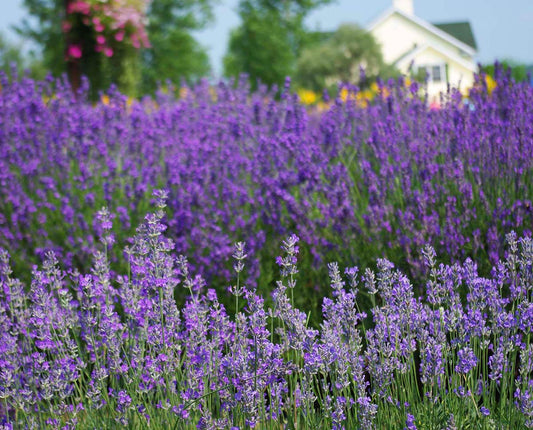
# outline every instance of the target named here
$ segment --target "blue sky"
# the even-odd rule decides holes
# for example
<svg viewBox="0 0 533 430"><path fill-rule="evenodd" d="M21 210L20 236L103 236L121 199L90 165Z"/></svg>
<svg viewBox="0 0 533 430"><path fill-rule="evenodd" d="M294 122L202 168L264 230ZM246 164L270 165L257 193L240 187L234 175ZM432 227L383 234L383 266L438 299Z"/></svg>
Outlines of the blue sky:
<svg viewBox="0 0 533 430"><path fill-rule="evenodd" d="M414 0L415 14L430 22L440 22L469 20L472 25L479 52L477 60L484 63L506 58L533 65L533 0ZM392 0L337 0L331 5L317 9L306 19L310 29L333 30L343 23L355 23L365 25L392 4ZM236 11L238 0L220 0L215 10L215 22L206 29L196 35L201 44L207 48L216 75L221 71L221 61L226 49L230 30L239 24L239 18ZM20 22L25 16L25 11L22 6L23 0L0 0L0 30L14 39L14 33L9 31L9 27Z"/></svg>

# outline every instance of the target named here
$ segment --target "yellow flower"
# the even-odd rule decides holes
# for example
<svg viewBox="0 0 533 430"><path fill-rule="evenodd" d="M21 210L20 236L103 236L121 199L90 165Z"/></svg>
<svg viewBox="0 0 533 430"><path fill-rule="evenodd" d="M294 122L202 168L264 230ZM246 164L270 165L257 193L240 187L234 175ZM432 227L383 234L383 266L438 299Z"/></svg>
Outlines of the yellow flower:
<svg viewBox="0 0 533 430"><path fill-rule="evenodd" d="M218 95L215 88L211 86L210 86L208 91L209 91L210 96L212 101L215 102L218 100Z"/></svg>
<svg viewBox="0 0 533 430"><path fill-rule="evenodd" d="M101 97L101 103L106 106L108 106L110 102L110 99L108 95L104 94Z"/></svg>
<svg viewBox="0 0 533 430"><path fill-rule="evenodd" d="M497 82L489 75L485 75L485 82L487 87L487 91L489 95L493 92L497 85Z"/></svg>
<svg viewBox="0 0 533 430"><path fill-rule="evenodd" d="M387 88L383 88L382 92L382 96L385 98L389 97L390 95L390 90Z"/></svg>
<svg viewBox="0 0 533 430"><path fill-rule="evenodd" d="M370 90L366 90L362 92L358 92L355 96L355 98L357 105L357 106L362 107L364 108L368 106L369 102L367 95L369 94Z"/></svg>
<svg viewBox="0 0 533 430"><path fill-rule="evenodd" d="M371 89L367 89L362 92L362 95L366 100L371 101L374 97L377 91L375 92ZM379 89L378 90L379 92Z"/></svg>
<svg viewBox="0 0 533 430"><path fill-rule="evenodd" d="M316 93L311 90L302 89L298 89L297 93L301 102L305 105L310 105L316 103L318 98L316 94Z"/></svg>
<svg viewBox="0 0 533 430"><path fill-rule="evenodd" d="M332 104L321 101L318 101L316 107L319 112L321 112L329 110L329 109L331 105Z"/></svg>
<svg viewBox="0 0 533 430"><path fill-rule="evenodd" d="M353 91L350 91L346 88L342 88L341 92L340 93L340 97L343 102L345 102L349 100L358 100L361 94Z"/></svg>
<svg viewBox="0 0 533 430"><path fill-rule="evenodd" d="M51 96L45 95L47 94L42 95L42 100L45 105L47 105L51 102L50 101L57 99L57 95L54 93L52 93Z"/></svg>
<svg viewBox="0 0 533 430"><path fill-rule="evenodd" d="M184 99L185 97L186 99L189 94L189 91L187 87L181 87L179 90L179 98Z"/></svg>
<svg viewBox="0 0 533 430"><path fill-rule="evenodd" d="M349 92L347 88L342 88L340 93L340 97L342 101L342 102L346 102L348 98Z"/></svg>

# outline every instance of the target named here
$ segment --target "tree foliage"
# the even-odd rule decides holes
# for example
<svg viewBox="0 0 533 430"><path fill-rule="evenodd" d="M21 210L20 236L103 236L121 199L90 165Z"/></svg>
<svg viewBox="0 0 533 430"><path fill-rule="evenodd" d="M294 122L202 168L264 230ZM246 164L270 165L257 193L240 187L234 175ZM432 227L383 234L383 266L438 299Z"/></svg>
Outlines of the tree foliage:
<svg viewBox="0 0 533 430"><path fill-rule="evenodd" d="M142 57L142 93L152 93L157 87L158 82L164 82L168 80L175 84L179 84L183 79L190 83L194 82L199 78L207 75L210 71L209 59L205 49L194 38L191 34L192 31L202 29L213 20L212 8L217 0L152 0L148 14L148 33L152 48L144 50Z"/></svg>
<svg viewBox="0 0 533 430"><path fill-rule="evenodd" d="M24 0L23 4L29 15L18 29L19 34L33 41L40 47L43 63L54 76L67 72L73 89L77 89L80 85L82 74L87 76L91 83L91 96L96 97L99 90L106 90L111 83L116 83L123 92L130 95L136 95L140 75L139 48L148 44L142 18L145 10L144 1L117 2L82 0Z"/></svg>
<svg viewBox="0 0 533 430"><path fill-rule="evenodd" d="M531 68L525 64L521 63L511 60L503 60L503 61L496 63L489 64L482 66L482 70L487 74L493 78L495 78L495 70L500 66L503 71L510 73L512 78L517 82L529 81L528 72Z"/></svg>
<svg viewBox="0 0 533 430"><path fill-rule="evenodd" d="M231 32L229 44L229 52L224 58L224 75L235 77L242 73L247 73L253 88L260 81L268 85L281 84L286 76L293 75L293 67L296 59L294 48L290 42L290 30L270 11L252 11L246 16L241 26Z"/></svg>
<svg viewBox="0 0 533 430"><path fill-rule="evenodd" d="M281 86L286 76L292 75L295 70L296 60L307 39L307 32L304 25L304 18L314 9L333 0L241 0L239 7L239 13L242 22L240 26L232 31L229 44L228 51L224 59L224 76L235 77L242 73L248 74L251 83L254 88L259 81L269 85L277 84Z"/></svg>
<svg viewBox="0 0 533 430"><path fill-rule="evenodd" d="M159 82L170 80L177 84L182 78L190 81L208 73L210 69L206 52L191 35L191 31L201 29L213 19L212 8L216 0L151 0L148 12L147 34L152 47L140 51L130 49L126 46L115 47L113 55L108 58L104 55L94 55L89 48L94 45L94 35L81 33L76 35L80 47L84 54L78 61L81 66L82 73L89 76L94 95L100 89L105 89L112 83L116 83L124 92L134 95L153 91ZM64 24L66 4L65 0L24 0L23 4L30 16L18 28L19 34L32 40L40 47L44 66L56 76L68 71L65 59L66 39L62 29Z"/></svg>
<svg viewBox="0 0 533 430"><path fill-rule="evenodd" d="M335 89L339 82L347 82L361 84L361 70L364 70L365 81L370 82L379 76L385 78L395 75L394 68L384 63L380 46L371 34L357 25L347 24L341 26L321 43L307 47L303 51L297 62L296 81L302 87L316 91L321 91L325 89Z"/></svg>
<svg viewBox="0 0 533 430"><path fill-rule="evenodd" d="M21 25L16 28L17 32L22 36L36 43L41 48L42 62L44 67L54 75L58 76L62 73L66 72L66 64L64 60L65 44L65 40L62 31L62 22L64 18L64 0L24 0L23 4L28 13L29 17L24 19Z"/></svg>
<svg viewBox="0 0 533 430"><path fill-rule="evenodd" d="M12 70L14 67L18 74L22 71L28 72L31 77L38 80L46 78L46 71L42 64L35 56L33 52L25 52L20 44L12 43L4 34L0 33L0 70L2 70L10 77L12 77Z"/></svg>
<svg viewBox="0 0 533 430"><path fill-rule="evenodd" d="M14 66L19 70L24 68L25 60L19 47L15 45L10 43L4 35L0 32L0 68L9 74L12 66Z"/></svg>

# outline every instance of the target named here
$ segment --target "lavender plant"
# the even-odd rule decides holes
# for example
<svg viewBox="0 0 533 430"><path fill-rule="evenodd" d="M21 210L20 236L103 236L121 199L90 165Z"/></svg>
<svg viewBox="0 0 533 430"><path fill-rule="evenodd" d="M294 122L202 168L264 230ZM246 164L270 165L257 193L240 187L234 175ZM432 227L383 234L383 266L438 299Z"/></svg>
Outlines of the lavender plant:
<svg viewBox="0 0 533 430"><path fill-rule="evenodd" d="M291 234L281 245L284 254L277 258L281 271L271 306L267 306L262 296L242 278L247 266L248 245L238 242L233 253L238 281L231 291L244 302L231 316L207 282L192 273L186 258L175 253L175 243L164 235L168 230L164 222L167 192L154 192L156 211L146 216L126 251L128 266L124 274L111 271L107 250L112 242L110 213L102 208L96 217L101 233L89 272L65 271L56 255L48 252L41 267L33 268L31 284L26 286L12 273L7 250L0 251L0 423L6 428L97 428L106 427L149 428L366 428L494 428L532 428L532 378L531 315L533 295L533 239L509 233L507 255L494 266L489 276L479 276L475 262L469 259L453 265L439 264L435 251L427 245L423 252L428 274L424 294L416 298L411 281L388 260L378 260L376 272L348 267L343 278L338 263L329 263L330 293L323 301L322 325L310 328L307 315L296 307L291 296L303 292L297 276L301 239ZM367 314L359 309L360 288L368 289L374 300L370 325L364 324ZM178 307L174 295L179 288L189 292L185 306Z"/></svg>
<svg viewBox="0 0 533 430"><path fill-rule="evenodd" d="M180 99L161 91L155 100L145 99L131 102L112 88L95 106L82 97L74 98L65 81L34 82L23 77L11 81L1 77L0 114L0 245L11 251L14 267L29 281L30 268L52 250L66 268L87 272L98 245L101 226L93 221L94 212L108 206L114 225L121 225L107 251L111 269L124 271L129 264L121 249L150 206L152 189L167 188L168 233L179 253L189 255L192 271L201 274L220 294L231 281L233 243L246 242L250 257L247 263L248 285L276 287L277 267L273 259L274 246L294 231L302 240L299 280L310 293L295 297L296 304L303 305L302 296L318 303L320 294L312 294L327 278L326 262L336 260L342 265L370 266L379 258L390 259L417 283L416 294L422 292L420 281L426 269L420 250L429 242L449 264L473 258L485 276L503 252L504 236L512 230L521 236L531 235L533 182L533 89L500 71L495 89L490 95L481 77L469 96L470 104L463 104L461 94L453 91L444 97L441 110L429 110L416 83L407 86L402 80L381 85L378 97L369 105L338 97L324 113L308 111L287 86L278 100L263 87L252 94L244 83L211 87L207 83L182 91Z"/></svg>

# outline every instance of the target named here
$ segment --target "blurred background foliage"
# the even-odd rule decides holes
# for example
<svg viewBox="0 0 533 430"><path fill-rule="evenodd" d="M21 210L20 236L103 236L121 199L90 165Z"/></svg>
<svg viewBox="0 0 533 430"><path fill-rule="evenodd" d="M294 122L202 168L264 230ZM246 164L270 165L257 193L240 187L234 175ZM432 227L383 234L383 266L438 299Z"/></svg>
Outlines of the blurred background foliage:
<svg viewBox="0 0 533 430"><path fill-rule="evenodd" d="M33 52L25 53L22 46L9 40L6 35L0 32L0 70L4 70L11 79L13 68L19 71L23 70L27 70L32 77L38 80L43 79L46 75L46 69L40 57Z"/></svg>
<svg viewBox="0 0 533 430"><path fill-rule="evenodd" d="M394 68L384 62L380 46L369 32L357 25L346 24L341 26L334 32L330 34L325 33L321 42L310 44L304 49L298 59L295 76L297 83L300 87L319 92L325 89L332 93L336 92L339 82L353 83L360 86L366 83L375 81L377 77L386 79L400 75Z"/></svg>
<svg viewBox="0 0 533 430"><path fill-rule="evenodd" d="M239 13L242 24L231 33L228 50L224 59L224 76L229 77L238 77L241 73L246 73L254 89L259 81L268 85L282 85L285 78L294 74L298 57L311 40L308 36L309 32L305 27L304 20L312 10L332 2L332 0L295 0L291 1L277 0L241 0L239 4Z"/></svg>
<svg viewBox="0 0 533 430"><path fill-rule="evenodd" d="M27 17L15 28L19 35L34 47L35 51L29 51L0 35L0 67L10 75L13 66L20 70L25 69L32 78L42 79L48 72L57 77L67 72L75 88L80 85L72 80L72 67L79 69L77 73L88 77L91 85L91 97L96 100L100 92L105 91L114 83L120 91L132 97L154 94L159 86L169 84L177 87L196 84L201 78L214 78L206 48L197 41L193 33L204 28L214 21L213 10L219 0L79 0L24 0ZM260 83L281 88L287 76L293 78L293 83L307 104L320 103L324 90L331 95L337 93L339 82L348 82L367 90L378 78L385 80L399 76L394 67L384 62L379 45L371 34L357 25L346 24L331 32L315 31L306 27L305 20L315 9L333 2L333 0L240 0L237 11L242 22L231 33L223 63L223 76L237 80L245 73L253 90ZM150 44L133 49L129 44L113 44L113 55L106 56L101 52L95 52L97 34L90 25L80 25L75 37L83 54L77 59L68 58L69 34L65 29L65 21L73 17L66 12L73 3L98 4L142 7L144 16L142 22ZM503 67L512 67L512 76L517 81L527 81L530 67L510 61L503 61ZM489 76L494 76L494 65L483 65L482 69ZM411 76L417 80L424 80L422 76Z"/></svg>
<svg viewBox="0 0 533 430"><path fill-rule="evenodd" d="M492 78L496 77L495 76L495 70L499 63L504 71L509 70L513 79L517 82L522 82L529 81L533 83L531 80L531 73L533 73L533 66L530 66L516 62L512 60L503 60L497 64L493 64L483 65L482 69L486 74Z"/></svg>
<svg viewBox="0 0 533 430"><path fill-rule="evenodd" d="M124 43L117 51L119 44L115 44L115 52L110 57L90 49L94 36L90 31L77 35L84 52L79 61L81 68L81 73L89 78L93 97L97 97L98 91L107 90L112 83L116 83L120 90L128 95L136 97L154 92L160 82L170 81L175 84L180 84L183 80L192 83L211 72L206 49L200 45L192 35L192 32L203 28L213 20L212 8L216 0L151 0L148 5L143 23L151 46L134 49ZM65 57L67 42L64 27L68 5L75 2L68 0L24 0L24 5L29 15L16 29L20 36L34 43L40 49L40 60L44 69L57 76L67 72L68 64ZM2 65L15 61L23 66L27 66L24 59L17 60L6 57ZM123 2L127 5L132 2Z"/></svg>
<svg viewBox="0 0 533 430"><path fill-rule="evenodd" d="M287 75L292 77L298 87L319 93L325 89L336 91L338 82L348 81L359 84L359 72L362 66L366 69L366 81L370 82L378 75L384 77L395 76L395 70L383 62L379 46L371 35L356 25L344 25L334 32L312 31L305 26L305 19L314 10L334 0L241 0L237 8L242 23L232 31L223 63L223 76L229 78L237 78L246 73L253 90L259 82L271 86L282 86ZM155 93L159 85L170 83L176 87L186 84L193 85L201 79L213 75L206 48L195 39L194 32L203 29L214 21L213 9L218 0L152 0L146 7L144 23L150 46L137 49L115 43L113 56L94 51L96 34L90 26L80 25L81 30L75 34L83 55L73 62L91 82L91 95L95 99L113 83L125 94L134 97ZM66 55L70 43L65 28L69 3L85 3L92 4L90 0L79 2L75 0L24 0L24 6L29 15L15 28L19 35L37 48L36 52L28 52L4 38L0 39L0 67L8 71L13 63L19 70L26 69L33 78L42 79L48 72L55 76L69 72L69 60ZM124 5L134 2L123 0Z"/></svg>
<svg viewBox="0 0 533 430"><path fill-rule="evenodd" d="M216 0L152 0L147 15L148 21L147 30L151 48L142 51L142 71L141 94L151 94L156 90L159 82L169 81L176 85L181 84L182 80L192 84L211 73L211 68L206 48L200 45L192 35L192 31L202 29L213 20L212 10Z"/></svg>

